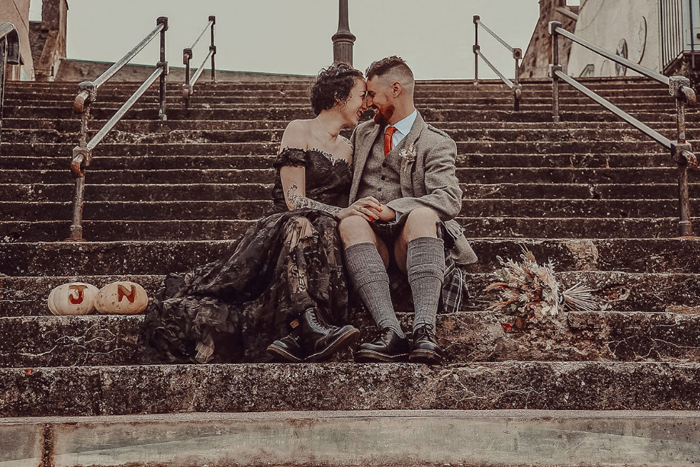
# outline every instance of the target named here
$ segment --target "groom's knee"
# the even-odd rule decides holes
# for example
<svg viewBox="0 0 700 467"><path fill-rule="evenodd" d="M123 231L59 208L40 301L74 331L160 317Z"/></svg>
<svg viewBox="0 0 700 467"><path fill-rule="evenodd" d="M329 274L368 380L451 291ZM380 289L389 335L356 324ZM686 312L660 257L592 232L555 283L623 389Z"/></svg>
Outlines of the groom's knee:
<svg viewBox="0 0 700 467"><path fill-rule="evenodd" d="M346 247L360 243L368 243L366 242L376 243L374 233L368 221L359 216L351 216L341 220L339 227L339 232L343 245Z"/></svg>

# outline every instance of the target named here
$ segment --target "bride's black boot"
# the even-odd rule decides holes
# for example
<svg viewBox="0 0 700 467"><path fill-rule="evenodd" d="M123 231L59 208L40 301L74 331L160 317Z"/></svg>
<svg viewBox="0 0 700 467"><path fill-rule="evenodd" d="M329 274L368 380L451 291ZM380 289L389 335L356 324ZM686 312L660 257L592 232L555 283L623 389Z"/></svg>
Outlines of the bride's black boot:
<svg viewBox="0 0 700 467"><path fill-rule="evenodd" d="M306 356L301 344L298 328L290 334L280 339L275 341L267 347L267 352L269 354L277 359L281 359L288 362L296 363L300 363L304 361Z"/></svg>
<svg viewBox="0 0 700 467"><path fill-rule="evenodd" d="M308 356L306 357L306 361L311 362L320 361L329 357L336 352L350 345L358 338L360 334L359 330L349 324L342 327L327 325L319 315L314 308L309 308L300 316L300 335L301 346Z"/></svg>

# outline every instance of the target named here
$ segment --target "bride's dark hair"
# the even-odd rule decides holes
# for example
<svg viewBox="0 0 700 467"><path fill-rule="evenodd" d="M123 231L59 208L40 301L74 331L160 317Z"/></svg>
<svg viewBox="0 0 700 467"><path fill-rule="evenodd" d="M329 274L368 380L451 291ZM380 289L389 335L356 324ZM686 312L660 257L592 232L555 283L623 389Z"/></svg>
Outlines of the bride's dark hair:
<svg viewBox="0 0 700 467"><path fill-rule="evenodd" d="M334 64L320 71L311 87L311 104L314 112L317 116L323 110L329 110L339 101L343 101L347 99L355 83L355 79L363 78L362 72L345 63L334 63Z"/></svg>

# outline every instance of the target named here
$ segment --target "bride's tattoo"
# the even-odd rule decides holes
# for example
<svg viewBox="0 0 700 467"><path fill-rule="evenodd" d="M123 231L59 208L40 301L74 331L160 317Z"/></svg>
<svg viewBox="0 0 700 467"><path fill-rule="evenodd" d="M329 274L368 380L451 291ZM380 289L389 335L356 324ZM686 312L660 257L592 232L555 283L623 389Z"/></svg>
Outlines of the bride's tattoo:
<svg viewBox="0 0 700 467"><path fill-rule="evenodd" d="M337 215L341 210L341 208L321 203L301 195L298 192L298 186L293 183L287 192L287 199L293 210L302 209L315 209L327 212L333 215Z"/></svg>

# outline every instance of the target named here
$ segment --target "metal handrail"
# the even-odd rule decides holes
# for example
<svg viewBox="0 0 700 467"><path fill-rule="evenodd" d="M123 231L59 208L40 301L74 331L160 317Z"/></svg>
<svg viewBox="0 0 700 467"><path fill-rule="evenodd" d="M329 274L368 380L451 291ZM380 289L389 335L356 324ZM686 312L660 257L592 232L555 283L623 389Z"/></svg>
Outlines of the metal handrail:
<svg viewBox="0 0 700 467"><path fill-rule="evenodd" d="M480 16L476 15L472 17L475 27L475 43L473 47L473 52L475 56L475 85L479 84L478 72L479 56L502 81L512 90L514 98L514 110L519 110L520 101L522 96L522 86L519 82L519 62L522 58L522 50L519 48L514 48L502 39L489 28L480 20ZM515 73L514 82L505 77L482 53L479 43L479 25L513 54L511 55L515 61Z"/></svg>
<svg viewBox="0 0 700 467"><path fill-rule="evenodd" d="M7 22L0 25L0 133L1 135L4 104L4 96L6 80L6 68L7 64L20 65L20 40L18 32L16 28L12 23Z"/></svg>
<svg viewBox="0 0 700 467"><path fill-rule="evenodd" d="M215 58L216 53L215 36L215 31L214 27L216 22L215 16L209 16L209 21L191 47L183 49L183 63L185 66L185 82L183 85L183 98L188 109L191 95L194 93L194 87L197 81L204 70L205 63L211 58L211 78L213 83L216 83ZM190 78L190 62L193 57L193 50L199 41L210 27L211 34L211 41L208 54L197 69L194 75Z"/></svg>
<svg viewBox="0 0 700 467"><path fill-rule="evenodd" d="M692 152L692 148L686 137L686 131L685 108L686 104L692 105L696 104L696 94L690 86L690 80L682 76L667 77L639 65L599 47L563 29L560 22L552 21L549 25L549 33L552 38L552 63L549 67L549 75L552 80L553 96L552 114L554 123L560 122L559 107L559 80L562 80L639 130L670 151L672 159L679 165L679 231L681 236L692 236L692 226L690 218L690 205L688 189L688 170L698 170L698 160ZM668 85L670 95L676 99L677 119L677 140L673 141L663 136L564 73L559 62L559 43L557 38L561 35L619 64L630 68L661 83Z"/></svg>
<svg viewBox="0 0 700 467"><path fill-rule="evenodd" d="M70 237L65 241L83 241L82 230L82 215L84 203L85 179L85 172L92 159L92 152L107 134L156 80L160 77L159 112L159 119L167 120L165 109L166 87L166 77L169 72L169 68L165 55L165 34L168 29L168 17L159 17L156 22L158 26L129 52L94 81L85 81L78 85L79 91L74 103L74 109L77 113L81 113L81 127L79 145L73 149L73 158L71 164L71 171L76 181L76 188L73 203L73 217L70 229ZM156 69L91 140L87 142L88 127L91 105L96 101L97 89L111 78L126 65L158 35L160 35L160 60L156 65Z"/></svg>

